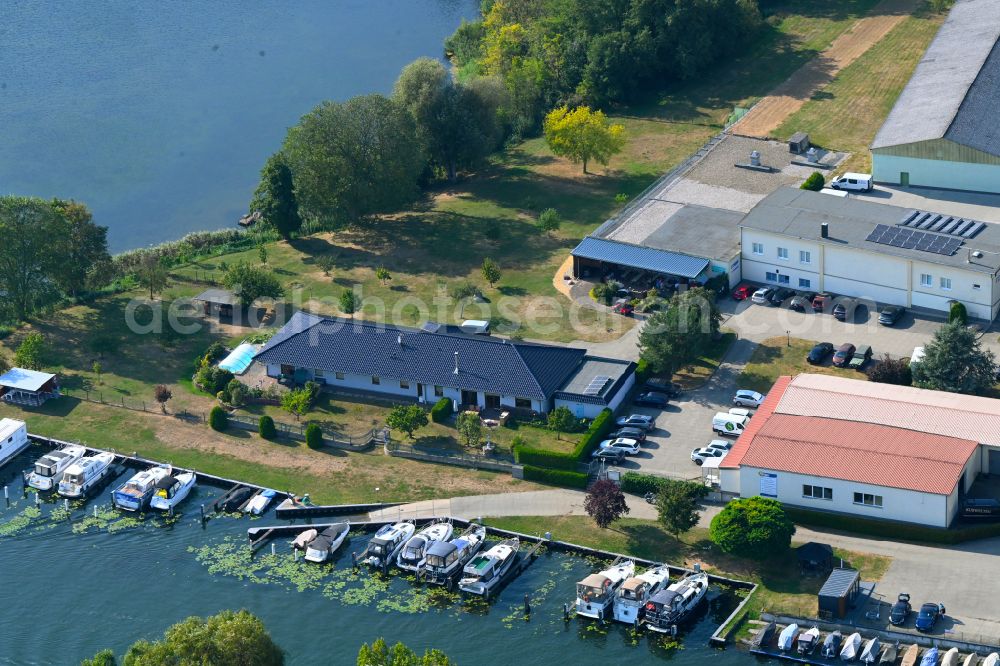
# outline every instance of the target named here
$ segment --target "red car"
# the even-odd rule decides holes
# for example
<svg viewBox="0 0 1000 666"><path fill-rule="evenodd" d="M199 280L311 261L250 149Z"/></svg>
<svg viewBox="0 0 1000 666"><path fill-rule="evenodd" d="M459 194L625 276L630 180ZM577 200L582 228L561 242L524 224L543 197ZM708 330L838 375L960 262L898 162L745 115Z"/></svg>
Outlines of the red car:
<svg viewBox="0 0 1000 666"><path fill-rule="evenodd" d="M739 286L732 292L732 299L739 301L745 300L751 297L754 291L752 286L744 284Z"/></svg>
<svg viewBox="0 0 1000 666"><path fill-rule="evenodd" d="M627 302L621 301L623 302L616 303L613 308L613 312L620 314L624 316L632 316L634 311L634 307Z"/></svg>

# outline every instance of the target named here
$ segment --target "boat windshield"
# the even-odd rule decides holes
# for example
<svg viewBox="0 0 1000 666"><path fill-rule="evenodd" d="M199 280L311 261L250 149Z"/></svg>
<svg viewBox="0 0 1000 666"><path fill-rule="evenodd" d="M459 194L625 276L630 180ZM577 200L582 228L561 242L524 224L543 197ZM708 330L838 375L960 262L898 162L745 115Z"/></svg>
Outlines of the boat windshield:
<svg viewBox="0 0 1000 666"><path fill-rule="evenodd" d="M385 545L378 543L373 543L370 547L371 553L376 556L383 556L386 552Z"/></svg>
<svg viewBox="0 0 1000 666"><path fill-rule="evenodd" d="M634 587L626 586L622 588L621 597L626 600L640 601L645 597L646 585L639 585Z"/></svg>
<svg viewBox="0 0 1000 666"><path fill-rule="evenodd" d="M66 474L63 479L64 482L72 484L81 484L83 480L83 474Z"/></svg>
<svg viewBox="0 0 1000 666"><path fill-rule="evenodd" d="M606 600L606 594L602 588L581 584L577 584L577 594L578 598L586 602L598 602Z"/></svg>
<svg viewBox="0 0 1000 666"><path fill-rule="evenodd" d="M36 463L35 466L34 471L36 475L44 477L50 477L54 475L55 471L52 467L40 463Z"/></svg>

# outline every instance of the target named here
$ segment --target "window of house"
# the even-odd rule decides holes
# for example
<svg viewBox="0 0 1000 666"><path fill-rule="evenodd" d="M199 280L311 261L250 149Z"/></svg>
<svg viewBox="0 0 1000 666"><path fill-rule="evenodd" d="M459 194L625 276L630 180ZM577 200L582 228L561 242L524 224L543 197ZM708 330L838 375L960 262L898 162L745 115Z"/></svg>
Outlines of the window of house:
<svg viewBox="0 0 1000 666"><path fill-rule="evenodd" d="M931 287L933 283L933 277L929 274L920 274L920 285L924 287Z"/></svg>
<svg viewBox="0 0 1000 666"><path fill-rule="evenodd" d="M762 243L754 242L752 245L752 253L755 255L764 255L764 246Z"/></svg>
<svg viewBox="0 0 1000 666"><path fill-rule="evenodd" d="M803 496L807 498L827 500L832 500L833 493L832 488L829 488L806 484L808 485L803 485Z"/></svg>
<svg viewBox="0 0 1000 666"><path fill-rule="evenodd" d="M809 264L811 263L811 252L809 251L802 250L799 252L800 258L800 263Z"/></svg>
<svg viewBox="0 0 1000 666"><path fill-rule="evenodd" d="M766 281L771 282L777 282L778 278L777 274L773 272L766 272L765 277L766 277Z"/></svg>
<svg viewBox="0 0 1000 666"><path fill-rule="evenodd" d="M344 380L346 375L342 372L336 372L334 377L338 380Z"/></svg>
<svg viewBox="0 0 1000 666"><path fill-rule="evenodd" d="M868 506L879 508L883 507L883 496L865 493L855 492L854 495L854 503L859 505Z"/></svg>
<svg viewBox="0 0 1000 666"><path fill-rule="evenodd" d="M779 247L777 249L777 255L778 259L783 260L788 260L789 256L789 252L787 248Z"/></svg>
<svg viewBox="0 0 1000 666"><path fill-rule="evenodd" d="M790 283L790 276L788 275L783 275L779 274L778 277L778 284L786 285Z"/></svg>
<svg viewBox="0 0 1000 666"><path fill-rule="evenodd" d="M320 379L324 378L324 371L321 369L316 368L313 372L314 378Z"/></svg>
<svg viewBox="0 0 1000 666"><path fill-rule="evenodd" d="M378 376L372 376L371 379L371 383L374 385L379 385L380 383L380 377Z"/></svg>
<svg viewBox="0 0 1000 666"><path fill-rule="evenodd" d="M946 290L952 290L952 281L950 278L940 277L940 285L941 289Z"/></svg>
<svg viewBox="0 0 1000 666"><path fill-rule="evenodd" d="M400 381L399 384L400 389L405 390L409 390L410 386L409 382L405 381Z"/></svg>
<svg viewBox="0 0 1000 666"><path fill-rule="evenodd" d="M444 396L443 386L438 385L434 385L434 393L435 397L439 397L439 398Z"/></svg>
<svg viewBox="0 0 1000 666"><path fill-rule="evenodd" d="M798 283L799 288L805 288L807 289L811 287L811 279L799 278Z"/></svg>
<svg viewBox="0 0 1000 666"><path fill-rule="evenodd" d="M981 288L982 288L980 284L973 284L972 286L974 290L981 290Z"/></svg>
<svg viewBox="0 0 1000 666"><path fill-rule="evenodd" d="M526 398L522 398L518 397L519 398L515 398L515 407L519 408L523 408L530 409L531 407L531 400Z"/></svg>

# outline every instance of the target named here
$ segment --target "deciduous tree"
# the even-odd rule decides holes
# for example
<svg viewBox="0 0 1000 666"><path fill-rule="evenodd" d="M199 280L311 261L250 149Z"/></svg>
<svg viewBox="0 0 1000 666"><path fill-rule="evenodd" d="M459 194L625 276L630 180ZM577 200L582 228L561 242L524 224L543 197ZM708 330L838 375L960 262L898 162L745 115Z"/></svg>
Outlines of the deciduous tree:
<svg viewBox="0 0 1000 666"><path fill-rule="evenodd" d="M32 332L27 334L18 346L14 358L14 363L16 367L32 370L42 370L43 360L45 352L45 337L40 333L36 332Z"/></svg>
<svg viewBox="0 0 1000 666"><path fill-rule="evenodd" d="M866 375L869 381L897 385L908 386L912 385L912 375L909 360L904 358L892 358L886 353L878 362L870 365L866 370Z"/></svg>
<svg viewBox="0 0 1000 666"><path fill-rule="evenodd" d="M498 264L491 258L488 257L483 260L481 270L483 277L490 285L492 287L501 279L502 273Z"/></svg>
<svg viewBox="0 0 1000 666"><path fill-rule="evenodd" d="M731 501L722 511L713 518L710 527L710 539L724 552L755 559L763 559L770 556L776 556L789 548L792 536L795 532L795 527L784 511L780 502L774 499L756 496Z"/></svg>
<svg viewBox="0 0 1000 666"><path fill-rule="evenodd" d="M8 307L15 318L24 320L53 290L54 276L61 271L63 261L56 250L64 246L65 220L51 203L37 198L10 196L1 196L0 201L0 296L0 302Z"/></svg>
<svg viewBox="0 0 1000 666"><path fill-rule="evenodd" d="M585 498L584 509L600 528L606 528L611 524L630 512L623 492L616 483L608 479L602 479L593 484L587 492Z"/></svg>
<svg viewBox="0 0 1000 666"><path fill-rule="evenodd" d="M223 278L224 286L235 293L244 307L248 307L261 297L278 298L282 296L284 291L276 276L268 270L241 261L234 265L229 267Z"/></svg>
<svg viewBox="0 0 1000 666"><path fill-rule="evenodd" d="M418 405L396 405L386 417L386 425L390 428L404 432L412 439L415 430L428 424L428 417L426 411Z"/></svg>
<svg viewBox="0 0 1000 666"><path fill-rule="evenodd" d="M154 387L154 400L161 405L161 409L163 413L166 413L166 404L172 397L172 391L165 385L159 384Z"/></svg>
<svg viewBox="0 0 1000 666"><path fill-rule="evenodd" d="M573 430L577 424L577 420L569 408L563 406L559 406L550 411L548 415L547 421L549 428L557 432L557 438L559 438L558 433L569 432Z"/></svg>
<svg viewBox="0 0 1000 666"><path fill-rule="evenodd" d="M656 504L660 523L676 538L696 526L699 521L698 500L708 494L708 488L702 484L693 482L664 479L657 494Z"/></svg>
<svg viewBox="0 0 1000 666"><path fill-rule="evenodd" d="M156 294L166 287L168 280L168 273L165 267L161 263L158 257L151 253L143 257L138 267L137 276L139 282L142 287L149 290L150 300L153 300Z"/></svg>
<svg viewBox="0 0 1000 666"><path fill-rule="evenodd" d="M51 204L62 219L62 231L58 237L52 239L57 260L52 278L63 292L75 298L81 289L86 287L93 272L96 268L109 261L107 242L107 228L94 224L91 212L83 203L56 199Z"/></svg>
<svg viewBox="0 0 1000 666"><path fill-rule="evenodd" d="M912 367L913 385L922 388L969 394L982 394L996 384L997 366L993 352L983 349L975 333L960 322L954 321L939 328L930 342L924 346L924 357Z"/></svg>
<svg viewBox="0 0 1000 666"><path fill-rule="evenodd" d="M577 107L571 111L565 105L551 111L546 117L544 123L544 130L546 141L553 153L567 158L576 163L581 163L585 174L590 160L594 160L606 166L611 157L623 149L625 141L624 126L610 123L602 111L593 111L587 106Z"/></svg>
<svg viewBox="0 0 1000 666"><path fill-rule="evenodd" d="M265 222L275 228L282 237L287 239L300 230L302 223L294 187L292 173L284 156L279 152L269 157L261 172L261 179L255 191L250 206L251 211L259 211Z"/></svg>
<svg viewBox="0 0 1000 666"><path fill-rule="evenodd" d="M391 274L385 266L379 266L376 270L376 277L380 282L384 287L387 282L392 280Z"/></svg>
<svg viewBox="0 0 1000 666"><path fill-rule="evenodd" d="M456 428L468 448L474 447L478 446L482 439L483 431L482 423L479 415L474 412L467 411L459 414L456 421Z"/></svg>
<svg viewBox="0 0 1000 666"><path fill-rule="evenodd" d="M639 344L641 355L658 374L668 376L701 355L718 332L721 316L715 302L715 294L703 288L693 288L672 297L667 310L653 314L639 334Z"/></svg>
<svg viewBox="0 0 1000 666"><path fill-rule="evenodd" d="M358 301L354 291L350 289L346 289L341 294L339 298L339 307L342 313L349 315L353 315L356 311L358 306Z"/></svg>
<svg viewBox="0 0 1000 666"><path fill-rule="evenodd" d="M428 649L421 658L413 650L401 643L397 643L389 648L384 639L379 638L370 646L364 643L359 651L357 659L357 666L454 666L453 662L441 651L434 649Z"/></svg>
<svg viewBox="0 0 1000 666"><path fill-rule="evenodd" d="M211 664L215 666L281 666L284 662L283 652L273 641L260 619L245 610L235 612L227 610L209 618L191 617L170 627L162 640L153 642L141 640L131 646L122 661L123 666L162 666L177 664Z"/></svg>

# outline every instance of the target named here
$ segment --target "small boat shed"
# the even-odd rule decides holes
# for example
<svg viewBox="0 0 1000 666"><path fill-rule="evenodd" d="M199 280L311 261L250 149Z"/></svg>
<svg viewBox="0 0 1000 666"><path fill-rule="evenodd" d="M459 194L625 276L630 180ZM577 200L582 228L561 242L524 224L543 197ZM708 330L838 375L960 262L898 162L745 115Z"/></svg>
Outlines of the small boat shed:
<svg viewBox="0 0 1000 666"><path fill-rule="evenodd" d="M860 592L860 576L858 570L845 568L834 568L818 593L818 614L821 619L845 618Z"/></svg>
<svg viewBox="0 0 1000 666"><path fill-rule="evenodd" d="M233 317L234 309L239 303L238 299L235 294L227 290L211 288L204 291L192 300L202 303L204 314L208 316L216 315L220 318L225 318L229 319Z"/></svg>
<svg viewBox="0 0 1000 666"><path fill-rule="evenodd" d="M0 377L0 399L6 402L18 405L36 407L41 405L51 398L58 397L60 393L57 375L21 368L12 368Z"/></svg>

